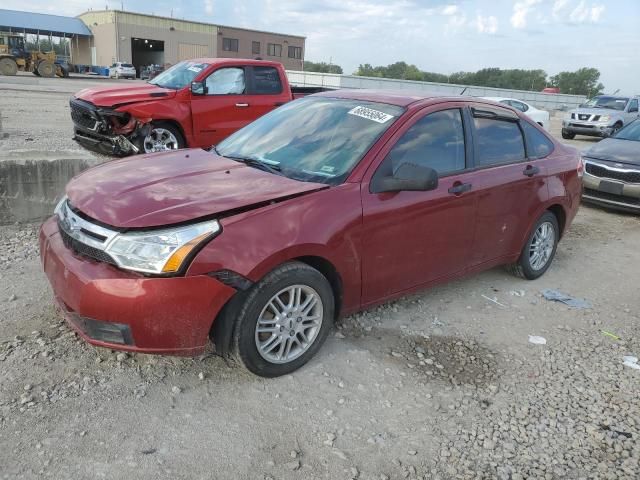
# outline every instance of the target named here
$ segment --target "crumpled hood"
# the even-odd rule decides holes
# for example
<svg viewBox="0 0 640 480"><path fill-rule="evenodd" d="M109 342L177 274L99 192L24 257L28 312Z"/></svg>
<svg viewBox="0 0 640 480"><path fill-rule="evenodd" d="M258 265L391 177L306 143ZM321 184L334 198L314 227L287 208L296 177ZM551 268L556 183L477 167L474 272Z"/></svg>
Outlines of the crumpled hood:
<svg viewBox="0 0 640 480"><path fill-rule="evenodd" d="M106 87L100 87L84 89L76 93L75 97L101 107L112 107L124 104L144 101L168 99L175 97L177 91L170 89L162 88L148 83L144 84L125 84L117 85Z"/></svg>
<svg viewBox="0 0 640 480"><path fill-rule="evenodd" d="M587 150L583 152L583 156L596 159L599 159L640 166L640 142L617 139L613 137L603 139Z"/></svg>
<svg viewBox="0 0 640 480"><path fill-rule="evenodd" d="M105 163L85 171L71 180L65 188L71 205L90 217L102 223L119 228L140 228L155 227L193 221L197 219L262 205L269 202L326 188L328 185L299 181L262 171L199 149L193 149L131 157Z"/></svg>

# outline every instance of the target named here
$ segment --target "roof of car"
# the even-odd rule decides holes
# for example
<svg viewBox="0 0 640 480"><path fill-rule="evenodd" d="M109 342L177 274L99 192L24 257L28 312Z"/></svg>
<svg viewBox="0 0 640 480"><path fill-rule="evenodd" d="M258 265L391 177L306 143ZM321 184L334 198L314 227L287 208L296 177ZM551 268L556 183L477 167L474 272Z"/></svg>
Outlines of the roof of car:
<svg viewBox="0 0 640 480"><path fill-rule="evenodd" d="M424 100L433 99L459 101L464 99L469 100L474 100L474 97L466 97L446 95L432 92L420 92L408 90L397 90L351 89L342 89L340 90L333 90L315 94L313 96L319 96L367 101L390 104L405 107L413 103Z"/></svg>
<svg viewBox="0 0 640 480"><path fill-rule="evenodd" d="M257 65L280 66L281 64L280 62L264 60L249 59L239 58L194 58L187 61L194 63L201 63L212 64L214 63L222 65L232 64Z"/></svg>

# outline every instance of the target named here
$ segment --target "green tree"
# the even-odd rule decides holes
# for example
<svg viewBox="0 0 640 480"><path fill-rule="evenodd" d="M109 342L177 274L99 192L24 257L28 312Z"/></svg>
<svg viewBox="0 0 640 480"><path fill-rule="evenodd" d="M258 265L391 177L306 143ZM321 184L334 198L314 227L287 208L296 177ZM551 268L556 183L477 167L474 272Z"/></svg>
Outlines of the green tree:
<svg viewBox="0 0 640 480"><path fill-rule="evenodd" d="M341 66L324 62L314 62L305 60L304 65L304 70L307 71L314 72L327 73L342 74L343 70Z"/></svg>
<svg viewBox="0 0 640 480"><path fill-rule="evenodd" d="M583 95L590 97L597 95L603 92L604 88L603 84L599 82L600 72L595 68L590 68L584 67L574 72L561 72L551 77L550 81L552 86L560 88L561 93Z"/></svg>

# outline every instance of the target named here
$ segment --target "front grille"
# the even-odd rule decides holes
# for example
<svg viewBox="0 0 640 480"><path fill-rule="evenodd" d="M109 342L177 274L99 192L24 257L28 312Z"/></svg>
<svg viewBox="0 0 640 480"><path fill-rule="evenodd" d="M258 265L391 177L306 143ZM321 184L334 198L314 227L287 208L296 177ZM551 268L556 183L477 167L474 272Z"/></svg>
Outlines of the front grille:
<svg viewBox="0 0 640 480"><path fill-rule="evenodd" d="M59 223L59 231L65 247L80 255L88 257L98 261L111 264L116 265L115 260L109 255L103 251L85 244L70 236Z"/></svg>
<svg viewBox="0 0 640 480"><path fill-rule="evenodd" d="M596 190L585 188L584 194L598 199L611 201L625 204L633 206L640 206L640 198L629 197L627 196L622 196Z"/></svg>
<svg viewBox="0 0 640 480"><path fill-rule="evenodd" d="M597 177L613 179L626 182L627 183L640 183L640 171L625 171L611 170L603 166L590 163L586 163L586 172Z"/></svg>
<svg viewBox="0 0 640 480"><path fill-rule="evenodd" d="M579 114L578 116L579 120L589 120L590 116L589 114Z"/></svg>
<svg viewBox="0 0 640 480"><path fill-rule="evenodd" d="M575 119L576 118L576 114L574 113L571 114L571 119Z"/></svg>
<svg viewBox="0 0 640 480"><path fill-rule="evenodd" d="M96 126L97 121L92 115L89 107L82 104L75 100L70 100L71 117L75 125L85 129L94 130Z"/></svg>

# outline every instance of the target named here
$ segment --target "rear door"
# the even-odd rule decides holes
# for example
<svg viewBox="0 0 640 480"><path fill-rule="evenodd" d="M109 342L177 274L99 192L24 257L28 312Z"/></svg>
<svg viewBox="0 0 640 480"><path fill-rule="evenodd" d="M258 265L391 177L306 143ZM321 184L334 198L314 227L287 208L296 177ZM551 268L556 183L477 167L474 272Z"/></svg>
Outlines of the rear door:
<svg viewBox="0 0 640 480"><path fill-rule="evenodd" d="M204 95L191 95L191 106L194 136L196 141L196 146L203 147L208 147L216 144L255 118L249 111L249 97L247 90L246 68L240 64L239 66L226 66L215 69L204 80L206 91Z"/></svg>
<svg viewBox="0 0 640 480"><path fill-rule="evenodd" d="M472 174L468 169L471 154L469 136L468 116L464 114L464 104L458 102L426 109L418 113L392 137L364 177L361 190L363 209L363 305L374 303L399 293L463 271L467 265L474 226L476 203ZM439 186L434 190L372 193L370 185L375 177L389 175L405 162L431 167L439 173Z"/></svg>
<svg viewBox="0 0 640 480"><path fill-rule="evenodd" d="M489 105L475 104L471 109L474 146L474 190L477 196L478 206L471 258L471 264L475 266L494 262L519 252L522 246L522 239L533 217L548 197L548 190L546 180L546 168L542 159L532 154L527 155L523 130L520 119L514 112ZM542 135L535 127L528 125Z"/></svg>
<svg viewBox="0 0 640 480"><path fill-rule="evenodd" d="M287 84L283 82L278 69L272 66L253 66L247 67L248 89L248 107L254 119L259 117L282 105L291 99L291 93L285 88Z"/></svg>

